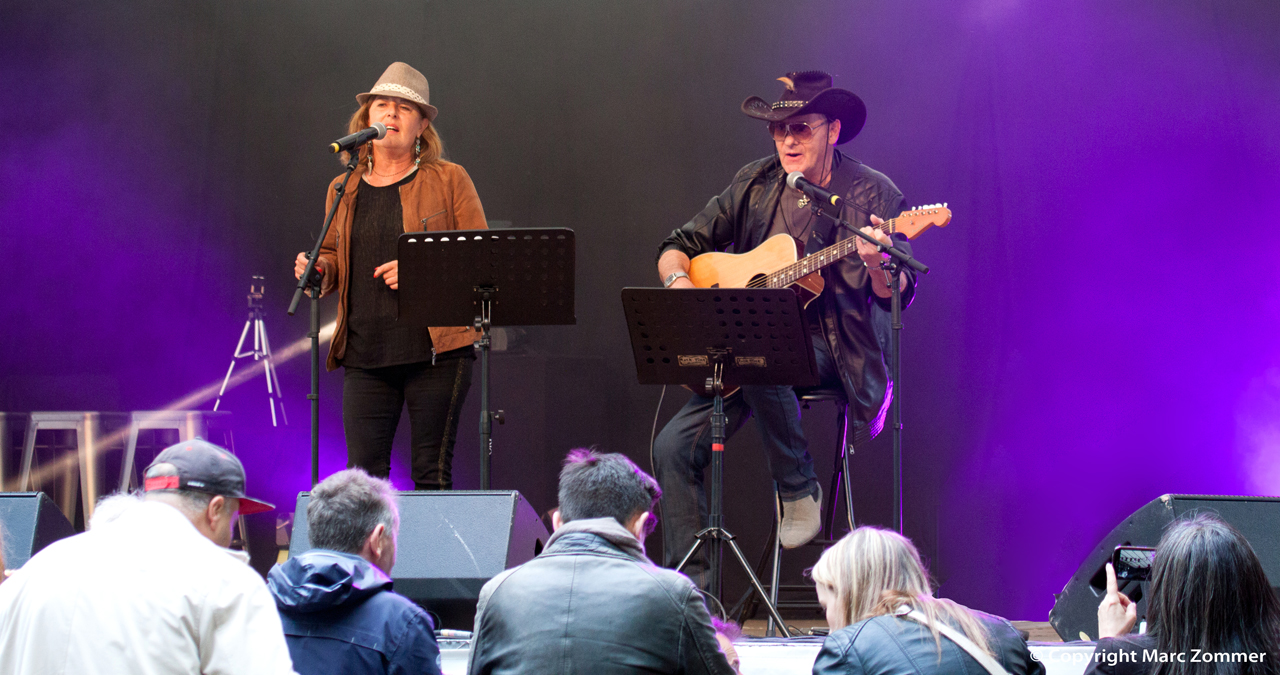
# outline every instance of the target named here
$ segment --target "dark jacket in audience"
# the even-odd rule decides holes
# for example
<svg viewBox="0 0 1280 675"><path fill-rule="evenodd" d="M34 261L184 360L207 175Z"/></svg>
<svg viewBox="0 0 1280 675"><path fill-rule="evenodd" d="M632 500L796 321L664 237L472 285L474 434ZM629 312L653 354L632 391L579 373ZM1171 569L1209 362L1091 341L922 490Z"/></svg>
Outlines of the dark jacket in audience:
<svg viewBox="0 0 1280 675"><path fill-rule="evenodd" d="M833 633L826 639L813 667L813 675L889 674L914 673L919 674L986 675L987 671L964 650L945 636L941 636L941 655L930 629L911 619L889 615L883 615L861 621ZM1031 658L1028 646L1018 631L1002 618L973 611L987 631L989 644L997 661L1012 675L1045 675L1044 666Z"/></svg>
<svg viewBox="0 0 1280 675"><path fill-rule="evenodd" d="M481 590L469 674L554 674L713 673L729 675L733 672L719 649L704 601L686 576L655 566L645 556L638 540L613 518L574 520L556 531L539 557L492 579Z"/></svg>
<svg viewBox="0 0 1280 675"><path fill-rule="evenodd" d="M431 620L425 612L411 601L393 592L391 578L359 556L327 550L314 549L274 567L269 573L268 585L276 600L295 670L301 675L340 673L347 675L414 673L440 675L440 658Z"/></svg>

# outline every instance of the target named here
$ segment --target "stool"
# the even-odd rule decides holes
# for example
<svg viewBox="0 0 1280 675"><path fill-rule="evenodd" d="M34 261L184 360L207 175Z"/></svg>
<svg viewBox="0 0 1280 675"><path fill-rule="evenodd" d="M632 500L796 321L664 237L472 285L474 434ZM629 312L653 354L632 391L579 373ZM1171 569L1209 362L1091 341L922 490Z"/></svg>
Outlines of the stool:
<svg viewBox="0 0 1280 675"><path fill-rule="evenodd" d="M830 500L831 506L823 533L825 539L832 539L836 520L836 506L843 485L844 501L849 527L854 528L854 515L852 494L848 484L848 472L849 468L848 457L850 445L847 423L848 403L843 388L817 388L798 395L802 408L809 409L812 402L832 401L837 406L837 420L836 424L837 434L840 440L840 451L835 458L830 486Z"/></svg>
<svg viewBox="0 0 1280 675"><path fill-rule="evenodd" d="M231 413L226 411L204 411L174 410L172 411L132 411L119 486L120 492L128 491L137 486L134 468L139 432L144 429L166 429L177 430L179 437L179 443L197 438L209 440L209 431L218 430L223 433L223 446L235 454L234 441L231 429Z"/></svg>
<svg viewBox="0 0 1280 675"><path fill-rule="evenodd" d="M79 482L85 524L91 518L98 495L98 471L101 451L104 446L113 444L121 440L119 434L113 432L123 428L128 416L122 413L108 413L92 411L33 412L29 415L23 450L19 490L34 490L32 475L37 434L41 431L54 430L75 430L78 465L68 463L63 474L68 487L59 506L70 521L75 521L76 510L75 505L76 493L74 483ZM42 468L39 478L42 484L47 468Z"/></svg>
<svg viewBox="0 0 1280 675"><path fill-rule="evenodd" d="M852 496L848 481L849 464L848 459L849 450L847 421L848 403L843 387L820 387L796 393L803 408L808 409L813 402L831 401L837 405L837 435L840 440L840 451L834 456L834 464L829 493L830 508L822 534L822 538L814 541L823 545L831 543L835 528L837 507L842 486L847 517L850 529L854 528L854 514ZM781 502L775 483L775 529L772 536L772 567L769 601L777 608L780 586L780 575L781 549L779 533L782 518ZM770 616L765 635L772 637L775 633L774 621Z"/></svg>

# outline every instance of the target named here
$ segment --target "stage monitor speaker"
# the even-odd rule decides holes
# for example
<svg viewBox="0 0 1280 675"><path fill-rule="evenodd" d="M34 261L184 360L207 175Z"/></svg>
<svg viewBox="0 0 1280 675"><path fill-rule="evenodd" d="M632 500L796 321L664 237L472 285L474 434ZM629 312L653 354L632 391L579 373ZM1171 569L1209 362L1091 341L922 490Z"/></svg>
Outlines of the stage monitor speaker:
<svg viewBox="0 0 1280 675"><path fill-rule="evenodd" d="M0 544L3 548L4 564L9 569L15 569L22 566L33 556L50 543L75 534L74 528L65 516L44 492L27 492L23 493L0 493Z"/></svg>
<svg viewBox="0 0 1280 675"><path fill-rule="evenodd" d="M1087 557L1059 594L1049 615L1051 625L1064 640L1095 640L1097 636L1097 609L1106 592L1105 564L1110 561L1114 547L1123 545L1155 547L1169 524L1175 520L1201 513L1215 514L1241 532L1259 557L1273 589L1280 587L1280 499L1264 497L1194 495L1163 495L1142 507L1114 528ZM1146 598L1142 596L1142 585L1135 582L1121 585L1121 591L1137 602L1139 616L1146 616Z"/></svg>
<svg viewBox="0 0 1280 675"><path fill-rule="evenodd" d="M526 500L516 491L399 492L400 527L396 562L392 572L395 590L437 615L443 627L471 630L479 592L484 583L504 570L526 562L541 552L550 535L538 515ZM306 514L310 493L301 493L298 498L289 555L297 555L310 549Z"/></svg>

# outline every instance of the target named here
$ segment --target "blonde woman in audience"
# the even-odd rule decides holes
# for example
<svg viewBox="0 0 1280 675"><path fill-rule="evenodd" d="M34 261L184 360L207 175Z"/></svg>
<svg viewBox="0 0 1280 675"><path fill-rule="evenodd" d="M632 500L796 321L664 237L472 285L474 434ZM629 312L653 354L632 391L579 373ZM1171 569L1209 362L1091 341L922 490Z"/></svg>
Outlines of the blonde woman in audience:
<svg viewBox="0 0 1280 675"><path fill-rule="evenodd" d="M814 665L813 675L900 673L1001 673L1043 675L1044 667L1032 659L1024 638L1007 620L969 609L949 600L935 598L918 552L910 540L897 533L873 527L861 527L847 535L824 553L812 573L831 631Z"/></svg>

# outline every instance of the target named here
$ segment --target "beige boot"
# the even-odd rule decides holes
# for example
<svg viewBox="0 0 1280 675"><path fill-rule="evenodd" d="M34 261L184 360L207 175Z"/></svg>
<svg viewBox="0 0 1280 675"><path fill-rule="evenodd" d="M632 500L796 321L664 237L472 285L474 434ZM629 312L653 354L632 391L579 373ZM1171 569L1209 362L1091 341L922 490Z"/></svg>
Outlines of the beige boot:
<svg viewBox="0 0 1280 675"><path fill-rule="evenodd" d="M782 519L778 534L780 543L783 548L790 549L802 546L812 540L821 529L821 515L822 493L821 488L819 484L816 496L807 496L794 501L782 501Z"/></svg>

